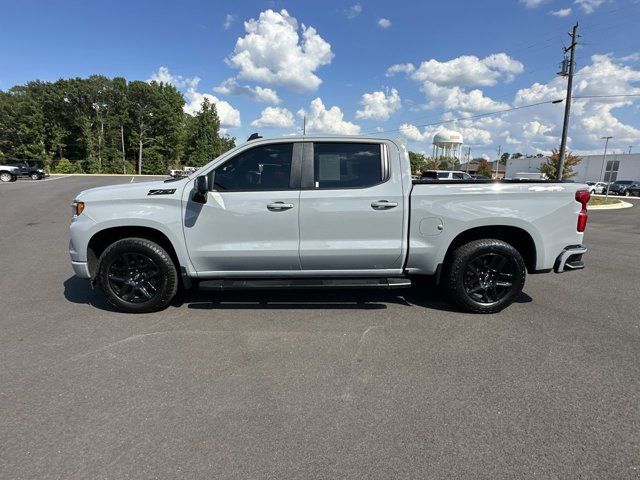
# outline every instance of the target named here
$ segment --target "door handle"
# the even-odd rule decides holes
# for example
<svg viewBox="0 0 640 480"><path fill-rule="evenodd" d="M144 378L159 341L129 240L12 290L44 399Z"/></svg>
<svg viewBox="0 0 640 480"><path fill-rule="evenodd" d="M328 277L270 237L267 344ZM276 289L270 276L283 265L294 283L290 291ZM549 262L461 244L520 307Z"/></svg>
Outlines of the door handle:
<svg viewBox="0 0 640 480"><path fill-rule="evenodd" d="M267 204L267 208L270 210L277 211L287 210L293 208L294 204L290 203L286 203L280 201Z"/></svg>
<svg viewBox="0 0 640 480"><path fill-rule="evenodd" d="M390 202L386 200L378 200L380 201L375 201L370 204L373 209L380 210L390 209L398 206L398 202Z"/></svg>

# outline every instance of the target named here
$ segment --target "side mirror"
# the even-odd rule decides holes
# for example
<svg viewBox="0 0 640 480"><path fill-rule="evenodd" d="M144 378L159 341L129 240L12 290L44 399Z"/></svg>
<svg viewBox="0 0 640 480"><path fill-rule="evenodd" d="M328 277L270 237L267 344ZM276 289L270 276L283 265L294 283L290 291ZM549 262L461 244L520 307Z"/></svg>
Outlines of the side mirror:
<svg viewBox="0 0 640 480"><path fill-rule="evenodd" d="M206 175L203 175L196 177L194 184L195 191L193 197L193 201L199 203L203 204L207 202L207 195L210 190L209 187L209 177Z"/></svg>

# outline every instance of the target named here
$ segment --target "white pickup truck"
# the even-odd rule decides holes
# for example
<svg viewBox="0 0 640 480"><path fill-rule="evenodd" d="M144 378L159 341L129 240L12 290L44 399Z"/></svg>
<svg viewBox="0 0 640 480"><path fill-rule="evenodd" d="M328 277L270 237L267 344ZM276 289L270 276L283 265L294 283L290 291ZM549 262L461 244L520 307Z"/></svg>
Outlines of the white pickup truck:
<svg viewBox="0 0 640 480"><path fill-rule="evenodd" d="M187 178L95 188L79 193L72 205L70 254L75 274L98 283L110 303L126 312L147 312L165 308L181 287L235 288L304 287L409 287L413 278L434 275L461 307L474 312L494 313L510 305L523 289L526 273L561 272L583 268L582 257L586 250L582 243L587 217L588 190L581 184L540 181L412 180L407 150L397 140L365 137L297 137L252 140L222 155Z"/></svg>

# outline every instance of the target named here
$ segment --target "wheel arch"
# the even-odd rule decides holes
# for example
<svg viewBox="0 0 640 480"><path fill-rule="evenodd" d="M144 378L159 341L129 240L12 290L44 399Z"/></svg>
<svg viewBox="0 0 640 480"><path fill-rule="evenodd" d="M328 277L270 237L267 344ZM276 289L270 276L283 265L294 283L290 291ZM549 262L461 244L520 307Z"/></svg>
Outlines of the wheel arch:
<svg viewBox="0 0 640 480"><path fill-rule="evenodd" d="M140 226L116 226L106 228L95 233L90 239L87 246L87 263L92 280L96 277L99 267L100 256L108 246L119 240L126 238L143 238L154 242L161 246L169 255L175 264L177 269L180 270L182 265L176 250L173 244L167 235L161 231L152 227Z"/></svg>
<svg viewBox="0 0 640 480"><path fill-rule="evenodd" d="M451 260L451 255L457 248L474 240L487 239L494 239L501 240L511 245L519 252L523 259L529 273L533 273L536 271L537 253L535 241L531 235L525 230L519 227L507 225L493 225L489 226L480 226L466 230L457 235L450 244L445 254L443 264L443 269L446 269Z"/></svg>

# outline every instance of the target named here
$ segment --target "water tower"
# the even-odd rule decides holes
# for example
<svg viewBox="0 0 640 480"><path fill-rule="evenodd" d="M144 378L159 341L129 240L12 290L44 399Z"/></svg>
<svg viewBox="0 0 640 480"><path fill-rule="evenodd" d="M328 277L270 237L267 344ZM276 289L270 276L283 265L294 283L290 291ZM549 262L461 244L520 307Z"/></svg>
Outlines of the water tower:
<svg viewBox="0 0 640 480"><path fill-rule="evenodd" d="M463 143L463 139L461 134L455 131L443 130L435 134L433 138L433 154L432 158L436 159L443 158L450 160L458 161L459 162L461 158L461 147Z"/></svg>

